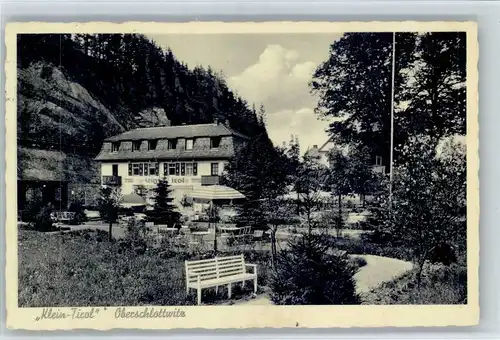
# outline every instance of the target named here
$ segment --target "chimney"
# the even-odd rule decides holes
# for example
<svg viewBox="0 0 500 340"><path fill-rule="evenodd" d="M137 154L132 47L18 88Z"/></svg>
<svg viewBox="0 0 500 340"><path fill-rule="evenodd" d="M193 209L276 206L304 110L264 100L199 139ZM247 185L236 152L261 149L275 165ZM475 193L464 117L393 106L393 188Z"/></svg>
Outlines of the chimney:
<svg viewBox="0 0 500 340"><path fill-rule="evenodd" d="M217 125L219 124L219 121L217 117L214 117L214 124Z"/></svg>
<svg viewBox="0 0 500 340"><path fill-rule="evenodd" d="M318 145L313 145L313 148L316 149L318 148Z"/></svg>
<svg viewBox="0 0 500 340"><path fill-rule="evenodd" d="M229 119L226 119L225 121L225 125L226 127L230 127Z"/></svg>

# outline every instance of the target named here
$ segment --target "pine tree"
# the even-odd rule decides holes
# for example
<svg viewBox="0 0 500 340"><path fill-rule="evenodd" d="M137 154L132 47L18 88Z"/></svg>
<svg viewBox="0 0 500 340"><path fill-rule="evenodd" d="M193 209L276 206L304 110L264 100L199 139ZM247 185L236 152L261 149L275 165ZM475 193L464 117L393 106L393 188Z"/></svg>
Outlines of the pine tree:
<svg viewBox="0 0 500 340"><path fill-rule="evenodd" d="M161 179L153 190L154 194L153 199L154 201L153 210L147 213L150 221L156 224L165 224L171 227L178 223L180 219L180 214L177 210L177 208L173 202L174 199L171 196L172 190L167 180L165 179Z"/></svg>
<svg viewBox="0 0 500 340"><path fill-rule="evenodd" d="M271 298L274 303L280 305L350 305L359 304L360 300L355 289L354 270L348 263L347 255L333 254L329 251L331 245L325 235L305 235L290 244L290 249L280 252L276 270L273 274L271 282Z"/></svg>

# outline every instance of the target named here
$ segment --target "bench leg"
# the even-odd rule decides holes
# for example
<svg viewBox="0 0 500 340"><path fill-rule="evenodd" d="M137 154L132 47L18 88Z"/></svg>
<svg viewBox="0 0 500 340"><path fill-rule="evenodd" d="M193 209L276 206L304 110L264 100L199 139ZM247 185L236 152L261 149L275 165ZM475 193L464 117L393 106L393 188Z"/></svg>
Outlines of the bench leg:
<svg viewBox="0 0 500 340"><path fill-rule="evenodd" d="M254 293L258 292L257 291L257 276L254 280Z"/></svg>
<svg viewBox="0 0 500 340"><path fill-rule="evenodd" d="M231 299L232 291L232 285L230 282L228 285L228 298Z"/></svg>
<svg viewBox="0 0 500 340"><path fill-rule="evenodd" d="M186 290L186 295L189 295L189 288L187 285Z"/></svg>
<svg viewBox="0 0 500 340"><path fill-rule="evenodd" d="M242 281L242 288L245 288L245 281Z"/></svg>
<svg viewBox="0 0 500 340"><path fill-rule="evenodd" d="M201 305L201 288L198 288L197 291L197 304L200 305Z"/></svg>
<svg viewBox="0 0 500 340"><path fill-rule="evenodd" d="M218 285L217 287L216 285L215 290L216 296L218 293Z"/></svg>

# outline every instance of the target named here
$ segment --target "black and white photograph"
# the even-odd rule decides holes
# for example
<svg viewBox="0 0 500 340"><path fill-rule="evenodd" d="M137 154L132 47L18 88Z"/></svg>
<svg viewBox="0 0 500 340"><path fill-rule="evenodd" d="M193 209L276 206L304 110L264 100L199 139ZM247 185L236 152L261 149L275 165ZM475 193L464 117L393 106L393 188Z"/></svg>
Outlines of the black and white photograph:
<svg viewBox="0 0 500 340"><path fill-rule="evenodd" d="M468 30L432 30L422 25L419 30L367 31L193 34L158 32L97 33L93 32L23 33L15 34L16 102L16 134L17 174L17 227L10 225L17 241L16 303L18 308L39 308L41 318L57 318L64 308L71 308L63 319L93 308L113 308L114 317L126 311L114 307L147 307L152 314L161 307L218 306L299 306L434 305L467 306L470 302L470 266L468 237L477 237L478 220L477 209L479 204L475 178L469 181L470 162L478 162L477 150L471 150L471 112L477 89L468 87L470 55Z"/></svg>

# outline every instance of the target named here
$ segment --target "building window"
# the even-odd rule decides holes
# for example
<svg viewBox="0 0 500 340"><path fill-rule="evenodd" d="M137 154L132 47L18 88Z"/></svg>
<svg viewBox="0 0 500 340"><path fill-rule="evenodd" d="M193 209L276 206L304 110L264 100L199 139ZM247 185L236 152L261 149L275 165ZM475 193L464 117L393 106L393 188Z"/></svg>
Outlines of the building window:
<svg viewBox="0 0 500 340"><path fill-rule="evenodd" d="M121 142L113 142L112 145L112 152L117 152L119 151L120 143Z"/></svg>
<svg viewBox="0 0 500 340"><path fill-rule="evenodd" d="M148 163L150 164L145 164L147 170L148 169L149 169L148 173L151 176L157 176L158 174L158 163Z"/></svg>
<svg viewBox="0 0 500 340"><path fill-rule="evenodd" d="M177 140L175 139L170 139L168 140L167 149L176 149L177 144Z"/></svg>
<svg viewBox="0 0 500 340"><path fill-rule="evenodd" d="M141 163L137 164L136 162L136 164L132 164L133 174L135 176L142 176L143 164Z"/></svg>
<svg viewBox="0 0 500 340"><path fill-rule="evenodd" d="M142 141L133 141L132 144L132 151L138 151L140 150L141 142Z"/></svg>
<svg viewBox="0 0 500 340"><path fill-rule="evenodd" d="M148 150L151 151L155 150L157 146L157 142L159 141L155 140L151 140L149 141L148 142Z"/></svg>
<svg viewBox="0 0 500 340"><path fill-rule="evenodd" d="M186 163L185 166L185 175L188 176L193 176L193 163Z"/></svg>
<svg viewBox="0 0 500 340"><path fill-rule="evenodd" d="M168 175L176 175L176 163L169 163L168 166Z"/></svg>
<svg viewBox="0 0 500 340"><path fill-rule="evenodd" d="M118 164L112 164L112 175L114 176L118 176Z"/></svg>
<svg viewBox="0 0 500 340"><path fill-rule="evenodd" d="M382 166L382 157L380 156L376 156L375 161L375 165L378 166Z"/></svg>
<svg viewBox="0 0 500 340"><path fill-rule="evenodd" d="M211 163L211 175L213 176L217 176L219 172L218 173L219 168L219 164L217 163Z"/></svg>
<svg viewBox="0 0 500 340"><path fill-rule="evenodd" d="M211 149L215 149L219 148L219 146L221 141L221 137L211 137L210 142L210 147Z"/></svg>
<svg viewBox="0 0 500 340"><path fill-rule="evenodd" d="M192 139L186 139L185 144L185 149L188 150L192 150L193 148L194 140Z"/></svg>

